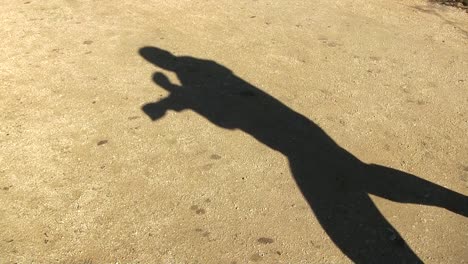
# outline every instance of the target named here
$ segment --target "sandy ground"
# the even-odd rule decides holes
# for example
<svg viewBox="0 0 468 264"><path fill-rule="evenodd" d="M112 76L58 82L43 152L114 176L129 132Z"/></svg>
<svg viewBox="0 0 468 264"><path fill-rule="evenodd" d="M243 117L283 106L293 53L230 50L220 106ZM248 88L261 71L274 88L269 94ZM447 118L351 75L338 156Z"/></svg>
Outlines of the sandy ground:
<svg viewBox="0 0 468 264"><path fill-rule="evenodd" d="M163 99L170 94L151 79L156 71L162 72L174 83L181 83L174 72L153 65L138 53L142 47L157 47L178 55L210 60L232 71L238 78L270 95L323 129L337 144L364 162L377 164L409 173L459 193L465 202L468 190L468 16L464 11L413 0L267 1L263 0L245 1L212 0L196 1L127 0L123 1L97 0L25 0L1 2L0 13L0 263L248 263L334 263L367 262L344 253L330 238L317 218L314 209L300 191L286 156L242 129L226 129L194 110L170 111L154 122L142 110L143 105ZM466 216L435 206L395 201L371 195L379 211L417 256L426 263L468 263L468 222ZM385 234L389 241L400 240L392 230L374 230L375 234ZM359 247L348 244L348 250L359 251ZM388 190L398 192L398 186L389 185ZM365 237L355 236L356 246Z"/></svg>

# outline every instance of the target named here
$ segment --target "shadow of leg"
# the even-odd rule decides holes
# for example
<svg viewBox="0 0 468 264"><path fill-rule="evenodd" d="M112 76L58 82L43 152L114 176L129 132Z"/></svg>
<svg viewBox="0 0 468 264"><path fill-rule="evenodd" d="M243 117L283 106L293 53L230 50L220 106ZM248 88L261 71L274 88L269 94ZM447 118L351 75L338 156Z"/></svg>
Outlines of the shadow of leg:
<svg viewBox="0 0 468 264"><path fill-rule="evenodd" d="M367 166L362 181L363 187L367 192L396 202L421 204L441 207L464 216L468 216L468 197L462 194L453 191L408 173L378 165L371 164Z"/></svg>
<svg viewBox="0 0 468 264"><path fill-rule="evenodd" d="M409 247L398 233L378 210L367 194L358 192L336 193L324 193L322 189L318 196L314 194L307 197L319 222L335 244L355 263L423 263Z"/></svg>
<svg viewBox="0 0 468 264"><path fill-rule="evenodd" d="M366 171L366 165L353 159L345 160L345 166L336 166L322 162L313 162L318 159L305 160L301 154L298 160L291 160L291 169L299 188L309 204L319 222L336 246L355 263L423 263L398 233L378 210L360 183L355 181L360 175ZM315 158L309 154L308 158Z"/></svg>

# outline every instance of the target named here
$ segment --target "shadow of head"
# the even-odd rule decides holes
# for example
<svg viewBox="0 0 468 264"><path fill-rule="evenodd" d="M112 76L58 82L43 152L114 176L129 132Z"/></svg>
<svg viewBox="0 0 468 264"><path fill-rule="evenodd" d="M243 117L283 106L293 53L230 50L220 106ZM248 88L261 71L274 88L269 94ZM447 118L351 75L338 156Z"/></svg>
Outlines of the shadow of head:
<svg viewBox="0 0 468 264"><path fill-rule="evenodd" d="M144 47L139 50L139 54L145 59L156 66L167 70L173 71L176 69L176 65L178 61L177 59L178 57L167 51L156 47Z"/></svg>
<svg viewBox="0 0 468 264"><path fill-rule="evenodd" d="M207 60L186 56L176 56L165 50L155 47L151 47L144 47L139 50L139 54L146 60L152 64L162 69L176 73L183 86L193 86L196 84L205 88L212 88L221 81L225 82L227 78L231 77L232 73L229 69L211 60Z"/></svg>

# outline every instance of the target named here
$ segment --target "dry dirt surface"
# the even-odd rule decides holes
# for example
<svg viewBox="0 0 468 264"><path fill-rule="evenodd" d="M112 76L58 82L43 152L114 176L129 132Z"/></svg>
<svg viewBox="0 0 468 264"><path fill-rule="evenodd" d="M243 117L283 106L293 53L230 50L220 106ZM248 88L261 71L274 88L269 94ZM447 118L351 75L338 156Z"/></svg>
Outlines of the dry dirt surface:
<svg viewBox="0 0 468 264"><path fill-rule="evenodd" d="M100 0L17 0L0 2L0 263L274 263L468 263L468 16L464 10L416 0L342 0L338 1L270 0L124 0L120 1Z"/></svg>

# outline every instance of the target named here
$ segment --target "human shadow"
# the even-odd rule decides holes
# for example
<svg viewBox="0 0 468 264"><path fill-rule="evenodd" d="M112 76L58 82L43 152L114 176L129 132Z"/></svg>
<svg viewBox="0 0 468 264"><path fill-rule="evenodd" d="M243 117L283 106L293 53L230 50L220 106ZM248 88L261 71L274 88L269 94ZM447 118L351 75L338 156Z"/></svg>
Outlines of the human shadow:
<svg viewBox="0 0 468 264"><path fill-rule="evenodd" d="M180 81L182 86L175 85L162 73L156 72L153 77L154 82L169 92L168 96L156 102L146 104L141 108L153 121L162 118L168 110L179 111L190 109L201 115L217 126L227 129L239 129L252 136L262 143L286 156L296 183L320 223L333 242L352 260L357 263L421 263L421 261L376 207L370 198L369 193L397 202L429 205L441 207L466 217L468 213L468 197L410 174L395 169L373 164L365 164L337 144L317 125L307 118L291 109L276 99L237 76L229 69L213 61L184 56L175 56L169 52L155 47L144 47L139 50L140 55L155 66L174 72Z"/></svg>

